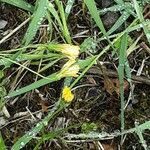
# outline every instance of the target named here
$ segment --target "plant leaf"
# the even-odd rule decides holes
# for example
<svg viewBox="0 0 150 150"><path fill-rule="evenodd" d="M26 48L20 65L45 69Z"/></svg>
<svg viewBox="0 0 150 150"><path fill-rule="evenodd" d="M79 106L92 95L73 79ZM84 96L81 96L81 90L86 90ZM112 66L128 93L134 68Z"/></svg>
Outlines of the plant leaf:
<svg viewBox="0 0 150 150"><path fill-rule="evenodd" d="M124 11L122 14L112 27L107 33L109 35L113 33L115 31L127 20L130 15L128 12Z"/></svg>
<svg viewBox="0 0 150 150"><path fill-rule="evenodd" d="M26 33L23 39L23 42L26 47L28 44L29 44L36 34L37 30L39 29L40 25L43 20L44 16L45 17L47 10L48 5L48 1L46 0L38 0L37 4L36 9L33 14L32 19L30 23Z"/></svg>
<svg viewBox="0 0 150 150"><path fill-rule="evenodd" d="M56 73L53 74L48 76L47 79L44 79L44 78L37 81L31 84L19 89L15 91L13 91L7 95L8 98L20 95L35 89L47 84L55 81L60 80L56 77Z"/></svg>
<svg viewBox="0 0 150 150"><path fill-rule="evenodd" d="M139 19L142 24L143 29L144 29L145 34L150 45L150 31L147 27L146 25L145 27L144 21L145 21L143 16L142 11L137 1L138 0L133 0L135 10L136 10L137 15Z"/></svg>
<svg viewBox="0 0 150 150"><path fill-rule="evenodd" d="M4 142L2 136L0 132L0 146L1 150L7 150Z"/></svg>
<svg viewBox="0 0 150 150"><path fill-rule="evenodd" d="M114 51L115 49L108 37L107 33L105 29L102 21L99 15L99 12L98 11L94 0L85 0L85 2L90 12L92 17L101 31L106 38L109 43L113 49Z"/></svg>
<svg viewBox="0 0 150 150"><path fill-rule="evenodd" d="M34 8L35 7L23 0L0 0L0 2L4 2L9 4L12 5L13 5L22 9L29 11L33 13Z"/></svg>

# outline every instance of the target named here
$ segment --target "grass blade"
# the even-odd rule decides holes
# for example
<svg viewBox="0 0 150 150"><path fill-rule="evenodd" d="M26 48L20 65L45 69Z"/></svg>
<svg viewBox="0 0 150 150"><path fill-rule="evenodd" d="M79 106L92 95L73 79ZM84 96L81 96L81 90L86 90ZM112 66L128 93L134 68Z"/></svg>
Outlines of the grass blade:
<svg viewBox="0 0 150 150"><path fill-rule="evenodd" d="M38 73L39 73L49 68L61 59L61 57L51 62L46 64L43 68L40 69Z"/></svg>
<svg viewBox="0 0 150 150"><path fill-rule="evenodd" d="M66 17L67 19L71 11L71 9L75 1L76 0L68 0L66 8L65 9Z"/></svg>
<svg viewBox="0 0 150 150"><path fill-rule="evenodd" d="M89 0L85 0L85 2L91 14L92 18L93 18L97 25L105 36L108 37L105 29L102 22L101 17L100 19L99 14L95 3L94 0L90 0L89 2Z"/></svg>
<svg viewBox="0 0 150 150"><path fill-rule="evenodd" d="M137 1L138 0L133 0L135 10L136 10L137 15L139 19L142 24L143 29L144 29L145 34L150 45L150 31L147 27L146 25L145 27L144 20L145 22L143 15L142 16L142 11Z"/></svg>
<svg viewBox="0 0 150 150"><path fill-rule="evenodd" d="M7 95L8 98L20 95L35 89L47 84L55 81L59 80L56 75L56 73L53 74L48 76L47 75L47 79L41 79L33 83L22 88L15 91L13 91Z"/></svg>
<svg viewBox="0 0 150 150"><path fill-rule="evenodd" d="M72 44L71 43L71 39L69 31L67 25L66 18L62 2L60 2L57 0L55 0L56 5L58 6L58 11L59 9L60 17L59 15L55 8L54 9L54 5L53 4L49 2L48 9L49 11L57 21L61 31L63 35L67 42L68 43Z"/></svg>
<svg viewBox="0 0 150 150"><path fill-rule="evenodd" d="M23 0L0 0L0 2L4 2L9 4L20 8L31 12L33 13L34 8L35 7Z"/></svg>
<svg viewBox="0 0 150 150"><path fill-rule="evenodd" d="M135 131L139 137L141 143L144 149L144 150L148 150L148 147L143 137L142 132L142 128L141 130L140 125L139 127L137 122L135 122L135 127L136 131Z"/></svg>
<svg viewBox="0 0 150 150"><path fill-rule="evenodd" d="M4 142L2 136L0 132L0 146L1 150L7 150Z"/></svg>
<svg viewBox="0 0 150 150"><path fill-rule="evenodd" d="M58 113L67 106L63 104L58 101L53 108L45 118L34 127L28 132L23 136L13 145L12 150L19 150L21 149L31 140L43 129L43 127L47 126L49 121Z"/></svg>
<svg viewBox="0 0 150 150"><path fill-rule="evenodd" d="M107 33L103 25L103 23L99 15L99 12L98 11L95 3L94 0L85 0L85 2L90 12L92 17L101 31L104 35L113 49L115 50L115 49L108 37Z"/></svg>
<svg viewBox="0 0 150 150"><path fill-rule="evenodd" d="M112 27L107 33L109 35L113 33L115 31L127 20L130 15L128 12L124 11L122 14Z"/></svg>
<svg viewBox="0 0 150 150"><path fill-rule="evenodd" d="M53 16L54 16L58 23L61 29L63 28L63 26L60 19L58 14L54 7L55 6L51 3L49 3L48 8L48 9Z"/></svg>
<svg viewBox="0 0 150 150"><path fill-rule="evenodd" d="M122 37L121 40L121 42L119 54L119 64L118 71L120 86L120 90L121 106L121 132L123 132L125 127L125 123L124 112L124 104L125 106L124 97L124 72L125 66L126 54L127 44L128 36L126 32Z"/></svg>
<svg viewBox="0 0 150 150"><path fill-rule="evenodd" d="M30 23L26 33L23 40L24 45L27 46L29 44L36 34L37 30L38 30L43 19L45 17L48 5L48 1L46 0L38 0L36 9L33 14L33 17Z"/></svg>
<svg viewBox="0 0 150 150"><path fill-rule="evenodd" d="M62 21L63 27L63 29L61 29L64 36L67 42L67 43L71 44L71 39L69 31L67 25L65 13L62 2L58 0L55 0L55 2L58 7L60 13L60 17Z"/></svg>

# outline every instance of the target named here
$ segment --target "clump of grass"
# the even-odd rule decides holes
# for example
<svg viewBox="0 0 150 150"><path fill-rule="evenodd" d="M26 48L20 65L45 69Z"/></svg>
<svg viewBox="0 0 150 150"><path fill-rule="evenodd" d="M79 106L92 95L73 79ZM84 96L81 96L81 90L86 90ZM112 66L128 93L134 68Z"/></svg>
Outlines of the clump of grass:
<svg viewBox="0 0 150 150"><path fill-rule="evenodd" d="M1 75L0 94L1 102L12 97L19 96L22 94L59 80L65 77L64 90L67 86L67 94L63 92L59 100L55 104L53 108L49 111L47 116L33 127L31 130L17 140L12 147L13 150L18 150L24 147L41 132L43 128L46 128L49 122L57 116L61 112L70 105L74 97L74 96L71 90L94 64L95 66L99 59L111 49L118 57L119 61L118 72L120 87L120 118L121 132L105 133L101 133L97 132L88 125L89 130L85 133L75 134L67 134L64 139L66 138L71 139L99 139L99 140L121 136L122 138L121 142L123 142L123 136L126 134L135 132L139 136L140 142L145 150L148 148L142 134L145 130L150 128L150 122L148 121L140 125L135 124L135 128L126 129L125 110L124 84L125 76L132 87L131 76L131 71L127 57L134 49L140 38L131 45L128 42L131 37L129 37L129 33L140 28L143 28L145 34L149 43L150 43L150 38L148 26L149 22L145 20L142 14L142 8L139 4L139 1L133 0L133 3L120 0L116 0L116 5L106 9L98 11L94 0L84 0L84 3L87 7L99 30L103 35L96 41L91 38L86 39L80 46L80 52L84 52L88 54L88 57L84 60L79 60L79 46L72 45L72 41L71 34L68 27L68 17L75 2L74 0L69 0L65 9L62 1L56 0L52 3L47 0L37 0L34 7L25 1L21 0L18 2L14 1L2 0L1 1L25 10L31 13L29 25L25 34L20 48L8 51L3 51L0 55L0 65L3 66L2 73L6 68L8 69L14 64L27 70L33 73L37 76L41 78L33 83L19 89L14 90L7 93L3 81L4 75ZM51 42L51 38L49 38L48 43L42 44L36 44L32 43L42 23L47 20L49 27L52 27L53 22L58 22L58 29L59 33L62 38L63 44ZM102 21L99 12L103 14L108 11L120 11L121 15L109 31L105 29ZM35 147L36 150L44 141L53 139L65 135L69 128L73 128L75 126L69 126L71 127L56 130L44 135L38 139L39 143ZM108 45L101 50L97 55L90 54L88 50L92 48L92 44L96 45L103 40L107 40ZM60 71L53 73L46 77L42 75L42 72L53 66L61 60L66 63L60 66ZM34 71L21 62L27 62L30 66L35 59L39 63L46 62L46 65L36 71ZM123 31L114 35L113 34L122 24L126 24L126 20L132 15L136 19ZM6 149L2 136L0 134L0 147ZM120 43L117 48L116 43ZM75 81L72 77L76 77ZM68 95L66 99L64 95ZM79 75L79 68L81 73ZM3 106L2 102L1 106Z"/></svg>

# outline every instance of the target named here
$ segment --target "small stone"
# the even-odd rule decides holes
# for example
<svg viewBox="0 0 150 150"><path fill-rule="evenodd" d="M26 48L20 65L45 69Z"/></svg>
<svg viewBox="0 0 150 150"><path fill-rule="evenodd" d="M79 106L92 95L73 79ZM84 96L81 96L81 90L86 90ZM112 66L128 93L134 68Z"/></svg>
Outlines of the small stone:
<svg viewBox="0 0 150 150"><path fill-rule="evenodd" d="M4 29L8 22L4 20L0 20L0 29Z"/></svg>
<svg viewBox="0 0 150 150"><path fill-rule="evenodd" d="M0 127L6 124L6 119L4 117L0 117Z"/></svg>
<svg viewBox="0 0 150 150"><path fill-rule="evenodd" d="M116 12L107 12L102 18L102 20L104 24L105 28L110 29L118 19L119 18L119 14Z"/></svg>

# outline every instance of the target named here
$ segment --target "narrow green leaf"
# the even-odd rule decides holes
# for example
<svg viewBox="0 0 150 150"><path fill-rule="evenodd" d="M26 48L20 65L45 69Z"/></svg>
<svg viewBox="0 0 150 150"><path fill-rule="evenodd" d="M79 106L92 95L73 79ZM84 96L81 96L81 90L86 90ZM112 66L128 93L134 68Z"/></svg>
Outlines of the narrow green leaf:
<svg viewBox="0 0 150 150"><path fill-rule="evenodd" d="M121 105L121 132L123 132L125 127L125 123L124 110L125 103L124 100L124 71L125 67L126 53L128 38L128 34L126 33L122 36L121 41L119 55L119 63L118 72L119 76L120 88L119 87L120 91Z"/></svg>
<svg viewBox="0 0 150 150"><path fill-rule="evenodd" d="M67 106L68 105L66 105L62 103L60 102L62 101L57 101L59 102L56 102L54 107L52 107L54 108L50 110L48 114L41 122L37 123L35 127L34 127L28 132L23 136L13 145L12 150L19 150L21 149L31 140L43 129L43 127L47 126L49 121L58 113Z"/></svg>
<svg viewBox="0 0 150 150"><path fill-rule="evenodd" d="M142 11L137 1L138 0L133 0L135 10L136 10L137 15L139 19L142 24L143 29L144 29L145 34L150 45L150 31L147 27L146 25L145 27L144 21L145 21L143 16Z"/></svg>
<svg viewBox="0 0 150 150"><path fill-rule="evenodd" d="M58 14L58 13L55 9L53 4L49 3L48 9L53 16L57 21L60 28L61 32L63 36L69 44L70 42L71 44L71 38L67 27L66 20L63 8L63 5L58 2L60 4L58 4L60 8L59 9L61 16L60 14L60 18Z"/></svg>
<svg viewBox="0 0 150 150"><path fill-rule="evenodd" d="M124 11L122 14L111 28L107 33L109 35L113 33L115 31L127 20L130 15L128 12Z"/></svg>
<svg viewBox="0 0 150 150"><path fill-rule="evenodd" d="M61 55L60 58L57 59L48 63L42 68L40 69L39 73L51 67L52 66L61 59Z"/></svg>
<svg viewBox="0 0 150 150"><path fill-rule="evenodd" d="M22 88L15 91L13 91L7 95L8 98L20 95L35 89L50 83L56 81L60 79L56 76L56 73L53 74L48 76L47 75L47 79L41 79L33 83Z"/></svg>
<svg viewBox="0 0 150 150"><path fill-rule="evenodd" d="M80 46L80 51L81 53L84 52L90 51L89 52L92 50L95 50L96 52L95 48L96 50L97 42L96 44L97 41L90 37L88 39L87 37L84 41Z"/></svg>
<svg viewBox="0 0 150 150"><path fill-rule="evenodd" d="M68 0L67 3L65 10L66 16L67 19L71 11L71 7L72 8L75 1L76 0Z"/></svg>
<svg viewBox="0 0 150 150"><path fill-rule="evenodd" d="M125 6L124 8L124 4L121 8L120 5L113 5L113 6L106 8L103 9L99 11L101 13L99 14L104 14L108 12L108 11L115 12L124 10Z"/></svg>
<svg viewBox="0 0 150 150"><path fill-rule="evenodd" d="M99 15L99 12L98 11L94 0L85 0L85 2L89 10L92 17L96 23L100 30L104 35L113 49L114 51L115 49L108 37L107 33L104 27L101 19Z"/></svg>
<svg viewBox="0 0 150 150"><path fill-rule="evenodd" d="M55 0L55 2L58 7L60 13L60 17L63 25L63 29L61 29L64 36L67 42L67 43L71 44L71 39L69 31L67 26L66 17L62 2L58 0Z"/></svg>
<svg viewBox="0 0 150 150"><path fill-rule="evenodd" d="M101 13L99 14L104 14L109 11L114 12L120 11L122 14L122 12L126 12L133 15L135 18L136 16L136 15L133 8L132 4L129 2L124 2L126 3L114 5L110 7L106 8L103 9L99 11Z"/></svg>
<svg viewBox="0 0 150 150"><path fill-rule="evenodd" d="M7 150L2 136L0 132L0 149L3 150Z"/></svg>
<svg viewBox="0 0 150 150"><path fill-rule="evenodd" d="M100 17L95 3L94 0L85 0L85 2L91 14L92 18L93 18L97 25L105 36L108 37L105 29L103 25L102 21Z"/></svg>
<svg viewBox="0 0 150 150"><path fill-rule="evenodd" d="M0 2L4 2L9 4L12 5L13 5L22 9L29 11L33 13L34 8L35 7L23 0L0 0Z"/></svg>
<svg viewBox="0 0 150 150"><path fill-rule="evenodd" d="M63 28L63 26L60 19L58 14L56 10L55 9L53 4L49 2L48 9L53 16L54 16L58 23L61 29Z"/></svg>
<svg viewBox="0 0 150 150"><path fill-rule="evenodd" d="M148 150L148 147L145 140L144 139L143 135L142 134L142 128L141 130L140 126L137 125L139 124L135 122L135 128L136 130L135 131L139 137L140 141L140 142L142 145L144 149L144 150Z"/></svg>
<svg viewBox="0 0 150 150"><path fill-rule="evenodd" d="M5 58L1 58L3 59L0 59L0 66L3 65L4 65L4 69L9 68L11 66L12 62L8 60L5 59ZM19 51L13 55L12 56L10 59L12 60L16 60L16 58L20 55L20 51Z"/></svg>
<svg viewBox="0 0 150 150"><path fill-rule="evenodd" d="M26 33L23 39L23 42L26 47L28 44L29 44L36 34L37 30L39 29L40 25L43 20L44 16L45 17L47 10L48 5L48 1L46 0L38 0L37 3L36 9L33 14L32 19L30 23Z"/></svg>
<svg viewBox="0 0 150 150"><path fill-rule="evenodd" d="M125 31L130 32L141 29L143 26L141 22L140 24L134 25L134 26L127 29L127 30ZM147 29L148 27L150 31L150 25L149 27L150 23L150 20L146 20L148 21L144 21L143 23L146 27L147 25Z"/></svg>

